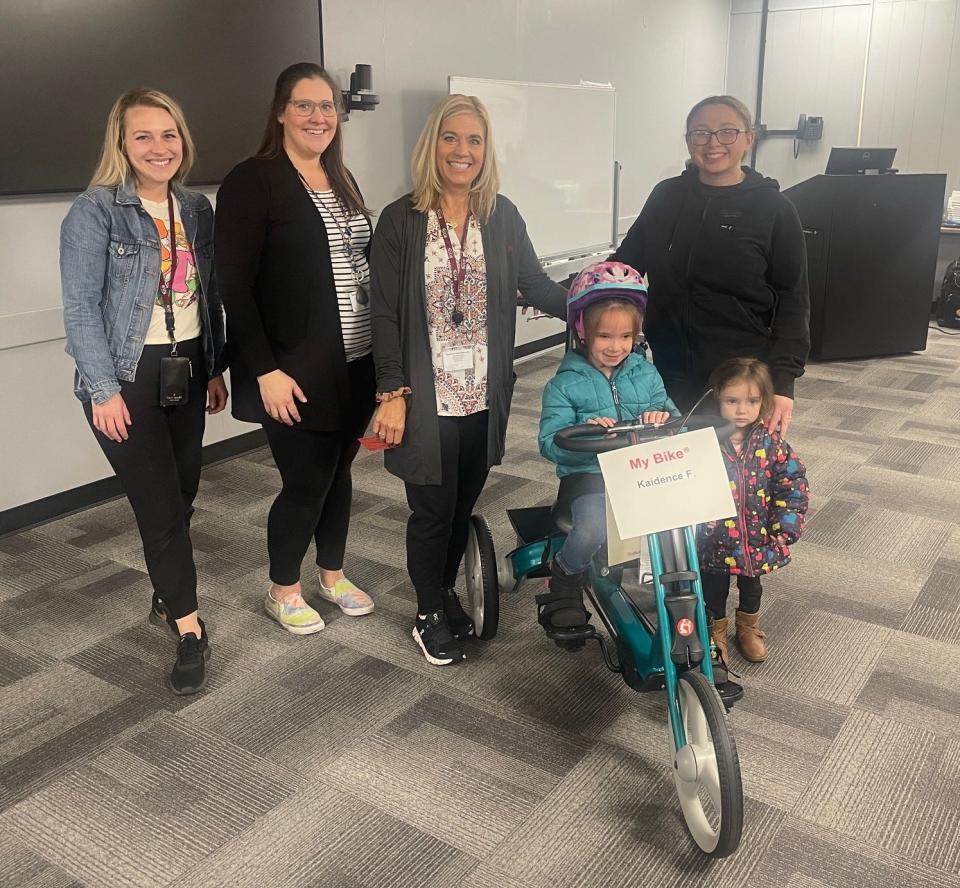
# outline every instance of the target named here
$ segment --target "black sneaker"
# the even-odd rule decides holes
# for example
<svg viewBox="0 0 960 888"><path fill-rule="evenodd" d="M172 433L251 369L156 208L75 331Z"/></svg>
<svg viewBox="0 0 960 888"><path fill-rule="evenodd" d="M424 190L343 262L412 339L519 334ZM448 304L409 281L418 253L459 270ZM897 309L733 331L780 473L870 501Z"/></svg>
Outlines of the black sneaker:
<svg viewBox="0 0 960 888"><path fill-rule="evenodd" d="M163 600L154 596L151 610L148 616L149 623L161 628L167 628L179 642L180 634L175 621L167 612Z"/></svg>
<svg viewBox="0 0 960 888"><path fill-rule="evenodd" d="M204 687L206 682L205 662L209 655L210 650L205 631L199 640L193 633L188 633L180 638L177 650L177 657L169 679L170 687L176 695L187 695L196 693Z"/></svg>
<svg viewBox="0 0 960 888"><path fill-rule="evenodd" d="M460 642L454 638L446 617L443 611L426 614L424 619L417 615L412 634L428 662L434 665L447 665L466 658Z"/></svg>
<svg viewBox="0 0 960 888"><path fill-rule="evenodd" d="M152 609L148 616L148 621L152 624L160 628L167 628L176 640L179 642L181 636L175 620L168 613L162 600L154 597ZM202 636L201 642L204 646L208 646L208 641L204 621L198 617L198 622L201 628Z"/></svg>
<svg viewBox="0 0 960 888"><path fill-rule="evenodd" d="M444 588L441 590L443 597L443 610L454 639L461 641L470 636L474 635L474 623L464 610L454 588Z"/></svg>

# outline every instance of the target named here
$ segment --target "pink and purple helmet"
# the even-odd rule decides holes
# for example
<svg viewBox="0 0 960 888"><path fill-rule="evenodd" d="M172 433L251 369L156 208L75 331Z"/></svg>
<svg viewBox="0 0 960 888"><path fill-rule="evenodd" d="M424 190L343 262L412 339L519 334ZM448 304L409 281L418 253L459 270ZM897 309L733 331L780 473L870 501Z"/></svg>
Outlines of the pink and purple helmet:
<svg viewBox="0 0 960 888"><path fill-rule="evenodd" d="M567 318L568 326L572 327L581 341L585 338L583 318L585 310L591 305L606 299L621 298L633 302L642 314L645 310L647 302L647 283L640 273L625 263L610 261L603 261L590 266L582 270L574 280L567 298Z"/></svg>

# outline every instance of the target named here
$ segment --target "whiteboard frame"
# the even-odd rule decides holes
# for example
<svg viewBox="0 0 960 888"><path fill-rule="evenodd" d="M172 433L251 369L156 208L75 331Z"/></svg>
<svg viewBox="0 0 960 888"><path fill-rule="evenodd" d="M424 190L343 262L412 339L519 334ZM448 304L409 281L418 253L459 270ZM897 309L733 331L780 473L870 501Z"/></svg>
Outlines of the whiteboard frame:
<svg viewBox="0 0 960 888"><path fill-rule="evenodd" d="M621 167L616 157L616 88L611 84L599 84L585 83L575 84L529 81L506 80L497 78L482 78L458 75L448 75L448 94L453 94L453 80L466 84L475 83L527 87L539 87L610 93L613 99L612 141L612 151L610 159L610 174L612 178L611 221L610 236L609 241L568 248L560 252L538 256L542 264L554 264L594 254L609 253L614 251L618 243L619 215L619 174Z"/></svg>

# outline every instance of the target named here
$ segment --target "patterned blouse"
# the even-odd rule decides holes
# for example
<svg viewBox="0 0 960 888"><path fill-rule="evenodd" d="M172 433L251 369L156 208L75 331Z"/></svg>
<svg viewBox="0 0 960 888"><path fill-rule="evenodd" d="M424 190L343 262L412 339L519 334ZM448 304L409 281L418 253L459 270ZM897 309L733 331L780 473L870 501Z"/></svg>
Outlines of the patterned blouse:
<svg viewBox="0 0 960 888"><path fill-rule="evenodd" d="M428 215L425 257L426 311L433 366L438 416L467 416L487 409L487 291L486 268L480 227L476 219L471 218L464 252L466 269L459 308L465 317L459 326L451 321L455 306L452 271L436 213L431 210ZM472 369L444 369L444 355L446 351L449 365L452 351L462 356L465 349L472 349ZM455 260L460 261L460 241L456 229L448 227Z"/></svg>

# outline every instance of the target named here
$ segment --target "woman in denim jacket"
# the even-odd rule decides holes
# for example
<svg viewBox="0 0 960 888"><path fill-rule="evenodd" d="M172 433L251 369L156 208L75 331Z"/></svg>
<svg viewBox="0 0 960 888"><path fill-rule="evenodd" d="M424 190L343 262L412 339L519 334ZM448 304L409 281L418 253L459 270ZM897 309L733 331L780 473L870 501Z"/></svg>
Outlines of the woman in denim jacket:
<svg viewBox="0 0 960 888"><path fill-rule="evenodd" d="M120 96L109 114L101 158L89 189L76 199L61 227L60 257L67 350L76 362L75 390L99 444L121 482L135 514L154 591L150 621L170 628L180 643L169 683L176 694L191 694L203 688L209 647L204 625L198 614L195 566L189 532L192 504L198 489L205 415L223 411L228 395L222 378L225 330L222 305L212 276L213 211L206 196L185 190L181 183L191 167L195 152L181 109L170 97L152 90L137 89ZM161 371L181 370L183 382L168 386L161 406ZM189 366L166 361L171 355L189 360Z"/></svg>

